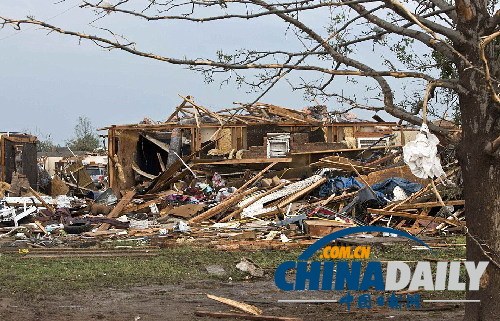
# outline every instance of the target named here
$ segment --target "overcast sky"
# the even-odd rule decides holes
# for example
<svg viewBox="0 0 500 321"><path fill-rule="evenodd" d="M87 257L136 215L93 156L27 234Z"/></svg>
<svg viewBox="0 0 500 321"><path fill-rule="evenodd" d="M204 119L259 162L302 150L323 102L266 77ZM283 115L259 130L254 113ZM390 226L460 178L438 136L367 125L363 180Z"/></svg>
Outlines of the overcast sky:
<svg viewBox="0 0 500 321"><path fill-rule="evenodd" d="M114 124L136 123L146 117L156 120L165 120L181 101L177 94L192 95L199 104L215 109L231 107L234 101L251 102L259 93L247 93L248 88L239 89L234 85L220 86L220 82L205 83L202 75L182 67L140 57L116 50L109 52L87 41L80 43L77 38L47 32L33 27L26 27L20 33L8 27L0 31L0 102L3 110L0 119L0 131L21 131L26 129L44 134L50 134L56 143L62 143L71 136L77 117L81 115L88 116L96 128ZM106 17L106 23L136 41L140 49L180 58L214 57L216 50L223 48L229 51L244 48L286 48L294 36L285 32L285 26L274 18L246 21L242 20L200 24L176 21L167 23L149 23L117 14ZM78 8L79 0L67 0L61 4L54 5L55 0L0 0L0 15L20 19L29 15L72 30L95 33L88 23L95 18L92 12ZM292 92L284 80L262 99L263 102L294 108L301 108L313 103L304 100L302 92ZM381 113L387 119L394 119Z"/></svg>

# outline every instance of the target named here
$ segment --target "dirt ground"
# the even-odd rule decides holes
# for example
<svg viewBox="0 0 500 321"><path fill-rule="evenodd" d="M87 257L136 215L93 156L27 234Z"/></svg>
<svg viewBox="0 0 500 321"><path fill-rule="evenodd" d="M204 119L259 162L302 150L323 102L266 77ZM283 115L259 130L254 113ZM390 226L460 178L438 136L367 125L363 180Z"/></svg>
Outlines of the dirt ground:
<svg viewBox="0 0 500 321"><path fill-rule="evenodd" d="M132 321L167 320L183 321L194 320L203 321L222 320L195 316L193 311L200 310L223 312L230 312L231 308L223 304L207 298L206 293L233 299L252 304L262 309L265 315L296 317L302 317L305 321L312 320L441 320L457 321L463 319L463 306L450 307L423 305L422 309L417 311L382 309L358 310L356 306L349 313L343 304L333 303L312 304L278 303L277 300L289 299L339 299L338 294L323 292L309 291L290 293L282 292L275 287L273 279L247 282L230 282L210 281L185 283L178 285L135 287L126 290L104 289L98 292L86 291L65 294L44 296L27 299L12 299L3 288L0 298L0 321L20 321L43 320L47 321L88 320Z"/></svg>

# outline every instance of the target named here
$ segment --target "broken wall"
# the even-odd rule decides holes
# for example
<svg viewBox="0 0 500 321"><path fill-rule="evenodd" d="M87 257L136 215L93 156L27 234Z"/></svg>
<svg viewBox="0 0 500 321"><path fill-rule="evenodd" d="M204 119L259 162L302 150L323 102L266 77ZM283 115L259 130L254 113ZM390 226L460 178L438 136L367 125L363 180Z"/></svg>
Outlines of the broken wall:
<svg viewBox="0 0 500 321"><path fill-rule="evenodd" d="M116 130L114 134L114 141L109 145L111 150L109 152L109 170L111 183L111 187L117 192L127 189L135 185L135 174L131 166L135 161L138 142L139 140L140 132L136 130Z"/></svg>
<svg viewBox="0 0 500 321"><path fill-rule="evenodd" d="M36 137L29 135L14 134L9 136L3 135L1 136L0 163L0 180L10 183L14 173L22 174L26 177L31 187L37 190L38 184L37 142Z"/></svg>

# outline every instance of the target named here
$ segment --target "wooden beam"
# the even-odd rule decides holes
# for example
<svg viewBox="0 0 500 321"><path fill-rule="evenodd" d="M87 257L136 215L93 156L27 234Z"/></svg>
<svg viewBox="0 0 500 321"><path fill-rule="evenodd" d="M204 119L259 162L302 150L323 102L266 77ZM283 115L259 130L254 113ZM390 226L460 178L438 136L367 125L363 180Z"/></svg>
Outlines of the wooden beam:
<svg viewBox="0 0 500 321"><path fill-rule="evenodd" d="M321 178L320 180L314 183L308 187L300 191L289 196L284 200L278 203L277 208L282 208L294 201L306 195L327 181L327 178Z"/></svg>
<svg viewBox="0 0 500 321"><path fill-rule="evenodd" d="M446 223L455 226L461 226L466 225L464 221L453 220L445 219L440 217L436 217L428 216L424 215L412 214L405 212L388 211L383 209L367 209L368 212L372 214L376 214L385 216L389 216L389 215L407 218L410 219L433 220L440 223Z"/></svg>
<svg viewBox="0 0 500 321"><path fill-rule="evenodd" d="M240 193L237 191L230 195L227 199L215 206L195 217L192 218L187 222L191 224L194 223L199 223L221 213L226 210L233 206L241 200L247 195L253 193L258 189L255 187Z"/></svg>
<svg viewBox="0 0 500 321"><path fill-rule="evenodd" d="M161 155L158 151L157 155L158 161L162 172L166 170L166 168Z"/></svg>
<svg viewBox="0 0 500 321"><path fill-rule="evenodd" d="M399 210L410 209L424 208L433 207L440 207L443 205L439 202L425 202L423 203L411 203L400 205L396 208ZM457 206L465 205L465 201L463 200L454 200L450 201L446 201L444 202L445 206L454 205L459 205Z"/></svg>
<svg viewBox="0 0 500 321"><path fill-rule="evenodd" d="M44 234L47 235L49 234L44 227L40 222L41 221L35 220L35 222L34 222L37 226L37 227L41 229Z"/></svg>
<svg viewBox="0 0 500 321"><path fill-rule="evenodd" d="M226 298L215 296L216 295L207 294L207 297L211 299L225 304L238 309L244 312L255 315L261 315L263 311L255 306L245 303Z"/></svg>
<svg viewBox="0 0 500 321"><path fill-rule="evenodd" d="M184 100L178 107L177 106L175 110L166 121L167 123L169 122L178 114L179 110L180 110L185 106L187 102L185 98ZM187 97L189 97L188 95Z"/></svg>
<svg viewBox="0 0 500 321"><path fill-rule="evenodd" d="M162 188L166 185L165 182L169 181L175 173L183 167L183 164L180 159L177 159L167 170L159 174L150 185L147 192L150 193L155 193L160 192ZM187 162L193 158L197 153L204 150L213 144L207 144L199 150L195 151L189 155L183 157L183 161Z"/></svg>
<svg viewBox="0 0 500 321"><path fill-rule="evenodd" d="M273 163L269 165L261 171L256 175L250 179L239 188L235 192L234 194L236 194L240 192L246 188L246 187L251 185L270 169L275 165L277 164L277 162L273 162Z"/></svg>
<svg viewBox="0 0 500 321"><path fill-rule="evenodd" d="M242 164L265 163L288 163L292 162L292 158L252 158L250 159L237 159L219 160L209 161L205 159L206 160L193 160L192 162L196 164L197 165L217 165L238 164Z"/></svg>
<svg viewBox="0 0 500 321"><path fill-rule="evenodd" d="M221 117L215 113L202 106L198 105L191 100L189 96L187 97L185 97L181 95L178 95L182 98L186 100L185 101L189 102L194 108L196 108L200 109L209 115L217 119L222 127L223 125L224 127L224 123Z"/></svg>
<svg viewBox="0 0 500 321"><path fill-rule="evenodd" d="M55 212L55 208L51 205L46 202L43 199L37 192L30 187L28 185L28 189L33 196L35 196L35 198L41 202L43 206L53 213Z"/></svg>
<svg viewBox="0 0 500 321"><path fill-rule="evenodd" d="M357 171L371 171L375 170L375 168L357 165L352 165L340 162L333 161L329 160L320 160L320 161L310 164L311 166L333 168L339 168L339 169L351 171L351 169L356 168Z"/></svg>
<svg viewBox="0 0 500 321"><path fill-rule="evenodd" d="M198 128L200 128L200 123L199 116L200 116L197 108L193 108L194 112L194 115L196 123Z"/></svg>
<svg viewBox="0 0 500 321"><path fill-rule="evenodd" d="M114 188L117 186L116 179L117 174L117 170L115 167L115 165L113 157L116 151L115 152L116 145L115 147L116 139L116 134L114 126L109 129L108 130L108 151L107 155L108 159L108 165L107 167L108 169L109 187Z"/></svg>
<svg viewBox="0 0 500 321"><path fill-rule="evenodd" d="M338 153L347 152L362 151L366 149L367 148L353 148L351 149L344 149L324 150L313 151L303 152L294 152L290 154L292 155L313 154L330 153ZM371 150L378 149L382 149L393 148L402 147L402 145L389 145L387 146L375 146L371 148Z"/></svg>
<svg viewBox="0 0 500 321"><path fill-rule="evenodd" d="M131 167L134 171L142 176L147 178L150 179L155 179L157 176L147 173L139 168L135 163L132 163Z"/></svg>
<svg viewBox="0 0 500 321"><path fill-rule="evenodd" d="M116 218L120 216L122 212L122 211L125 207L132 199L135 195L137 191L133 190L132 191L128 191L125 195L117 204L113 209L108 215L107 217L110 218ZM107 223L103 223L98 229L98 231L104 231L109 229L111 225Z"/></svg>
<svg viewBox="0 0 500 321"><path fill-rule="evenodd" d="M323 122L312 117L305 113L300 111L274 105L261 103L256 103L255 105L261 108L262 111L267 111L273 114L291 119L296 121L308 123L318 125Z"/></svg>
<svg viewBox="0 0 500 321"><path fill-rule="evenodd" d="M156 145L162 149L167 152L170 150L169 145L151 136L146 134L147 135L141 135L145 138Z"/></svg>

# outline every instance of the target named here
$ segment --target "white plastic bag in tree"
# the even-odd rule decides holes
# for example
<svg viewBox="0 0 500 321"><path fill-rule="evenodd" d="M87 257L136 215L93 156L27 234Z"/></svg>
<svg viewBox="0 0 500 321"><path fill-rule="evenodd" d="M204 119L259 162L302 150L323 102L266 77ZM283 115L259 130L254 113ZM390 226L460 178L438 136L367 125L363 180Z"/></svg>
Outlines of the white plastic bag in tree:
<svg viewBox="0 0 500 321"><path fill-rule="evenodd" d="M408 165L411 171L416 177L423 178L430 178L439 177L445 174L442 168L439 157L437 155L437 145L439 141L437 137L429 132L429 127L425 124L423 124L420 130L419 134L417 134L416 139L406 144L403 148L403 154L405 163Z"/></svg>
<svg viewBox="0 0 500 321"><path fill-rule="evenodd" d="M110 2L106 0L102 1L102 3L101 1L100 6L105 8L109 8L113 7L113 4Z"/></svg>

